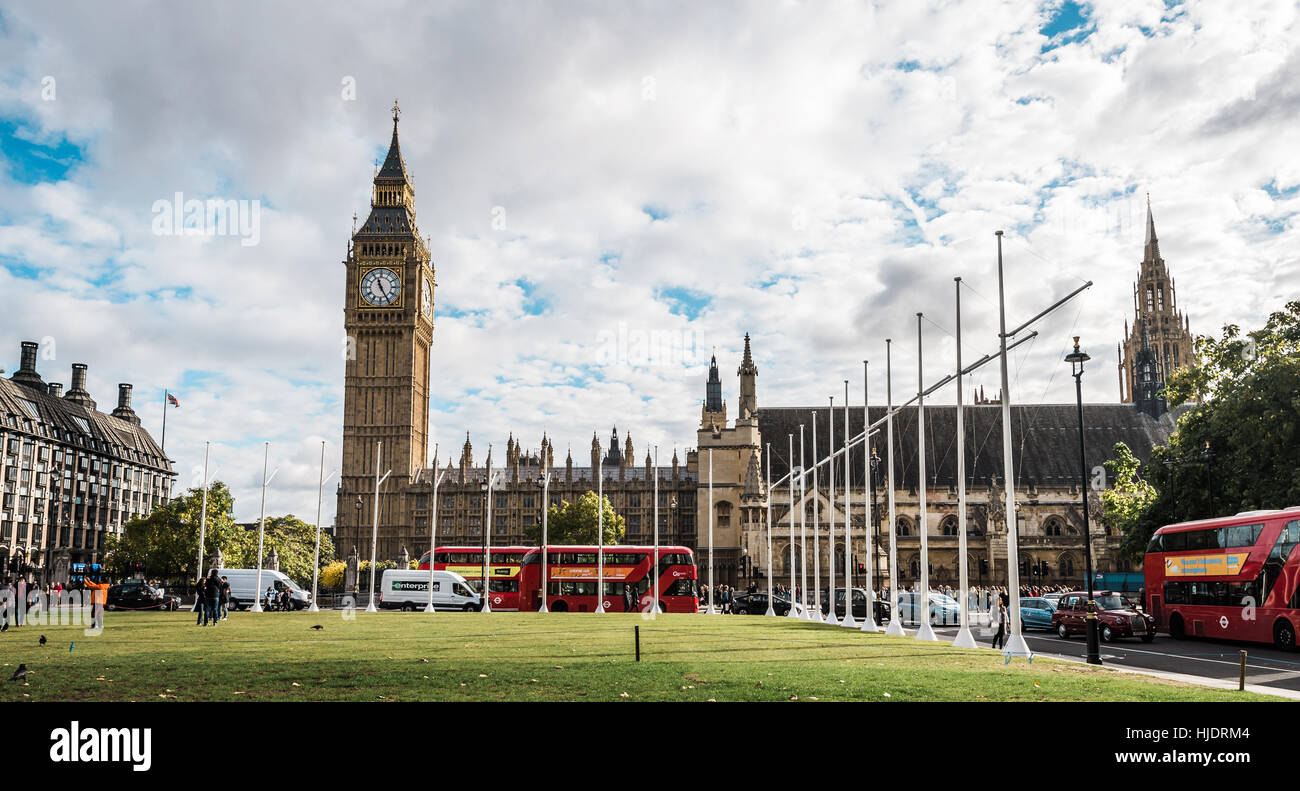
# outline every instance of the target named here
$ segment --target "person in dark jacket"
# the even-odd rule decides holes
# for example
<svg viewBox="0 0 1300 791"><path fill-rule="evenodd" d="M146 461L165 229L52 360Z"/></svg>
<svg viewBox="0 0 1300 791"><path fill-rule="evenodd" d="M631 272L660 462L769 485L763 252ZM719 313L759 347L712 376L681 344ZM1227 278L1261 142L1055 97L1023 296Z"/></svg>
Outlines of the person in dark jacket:
<svg viewBox="0 0 1300 791"><path fill-rule="evenodd" d="M211 625L216 625L218 621L220 602L221 587L220 578L216 569L212 569L209 575L206 579L204 588L206 596L207 618Z"/></svg>
<svg viewBox="0 0 1300 791"><path fill-rule="evenodd" d="M194 592L196 597L195 610L197 612L196 619L196 625L206 625L206 618L207 614L206 607L206 582L205 578L198 578L194 584Z"/></svg>
<svg viewBox="0 0 1300 791"><path fill-rule="evenodd" d="M220 595L219 600L220 608L219 615L221 620L227 620L229 607L231 589L227 577L223 575L220 578Z"/></svg>

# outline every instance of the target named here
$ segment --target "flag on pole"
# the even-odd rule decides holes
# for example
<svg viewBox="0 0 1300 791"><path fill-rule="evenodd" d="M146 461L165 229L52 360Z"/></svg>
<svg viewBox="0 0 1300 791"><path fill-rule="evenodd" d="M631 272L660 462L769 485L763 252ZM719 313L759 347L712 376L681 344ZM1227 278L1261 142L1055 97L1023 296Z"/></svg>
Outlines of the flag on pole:
<svg viewBox="0 0 1300 791"><path fill-rule="evenodd" d="M175 407L179 407L179 400L173 395L167 392L167 400L168 404Z"/></svg>

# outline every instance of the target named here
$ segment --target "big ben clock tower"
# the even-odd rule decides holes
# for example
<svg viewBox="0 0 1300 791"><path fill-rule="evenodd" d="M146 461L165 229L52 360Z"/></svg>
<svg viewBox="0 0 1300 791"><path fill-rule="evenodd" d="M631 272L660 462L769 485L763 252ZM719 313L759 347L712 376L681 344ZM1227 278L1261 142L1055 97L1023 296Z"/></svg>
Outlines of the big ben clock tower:
<svg viewBox="0 0 1300 791"><path fill-rule="evenodd" d="M355 230L346 261L345 322L347 349L345 376L342 474L336 520L336 544L343 553L355 548L364 559L368 559L374 503L376 466L380 475L392 470L381 490L377 552L380 559L394 558L411 535L411 485L427 461L430 357L433 327L434 271L430 253L417 228L413 186L400 151L398 133L399 107L394 102L392 140L384 162L374 177L370 212L364 223Z"/></svg>

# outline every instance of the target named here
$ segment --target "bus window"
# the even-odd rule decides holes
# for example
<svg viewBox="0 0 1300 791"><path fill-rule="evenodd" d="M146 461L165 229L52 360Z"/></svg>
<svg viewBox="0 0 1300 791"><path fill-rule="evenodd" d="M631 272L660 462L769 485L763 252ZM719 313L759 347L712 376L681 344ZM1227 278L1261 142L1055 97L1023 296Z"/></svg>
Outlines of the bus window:
<svg viewBox="0 0 1300 791"><path fill-rule="evenodd" d="M1163 538L1165 537L1161 535L1157 535L1152 537L1151 541L1146 551L1148 553L1164 552Z"/></svg>
<svg viewBox="0 0 1300 791"><path fill-rule="evenodd" d="M1288 559L1295 547L1300 544L1300 520L1292 520L1281 530L1268 559L1284 562Z"/></svg>
<svg viewBox="0 0 1300 791"><path fill-rule="evenodd" d="M490 580L489 591L496 593L518 593L518 580L496 579Z"/></svg>
<svg viewBox="0 0 1300 791"><path fill-rule="evenodd" d="M696 591L694 585L695 581L690 579L678 579L665 590L662 590L663 595L672 596L696 596Z"/></svg>
<svg viewBox="0 0 1300 791"><path fill-rule="evenodd" d="M1227 535L1226 548L1248 547L1255 545L1258 541L1264 525L1262 524L1236 526L1225 528Z"/></svg>

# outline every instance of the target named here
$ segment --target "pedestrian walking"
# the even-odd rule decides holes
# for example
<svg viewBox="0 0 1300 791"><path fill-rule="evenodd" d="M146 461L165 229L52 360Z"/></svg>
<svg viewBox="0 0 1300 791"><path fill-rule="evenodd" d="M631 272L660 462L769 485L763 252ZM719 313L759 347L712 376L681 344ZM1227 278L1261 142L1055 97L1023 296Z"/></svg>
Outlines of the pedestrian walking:
<svg viewBox="0 0 1300 791"><path fill-rule="evenodd" d="M231 589L229 582L226 576L221 576L220 581L221 585L219 603L220 601L220 613L219 611L220 620L227 621Z"/></svg>
<svg viewBox="0 0 1300 791"><path fill-rule="evenodd" d="M220 578L217 573L216 569L212 569L205 583L206 607L211 625L216 625L218 620L220 604L221 587Z"/></svg>
<svg viewBox="0 0 1300 791"><path fill-rule="evenodd" d="M106 594L109 587L107 583L97 583L87 578L82 582L86 588L90 589L91 607L91 629L103 629L103 613L106 600Z"/></svg>
<svg viewBox="0 0 1300 791"><path fill-rule="evenodd" d="M204 578L200 577L194 583L195 602L194 609L196 613L196 626L206 625L206 583Z"/></svg>
<svg viewBox="0 0 1300 791"><path fill-rule="evenodd" d="M631 584L625 583L623 594L624 612L633 612L634 608L635 598Z"/></svg>

